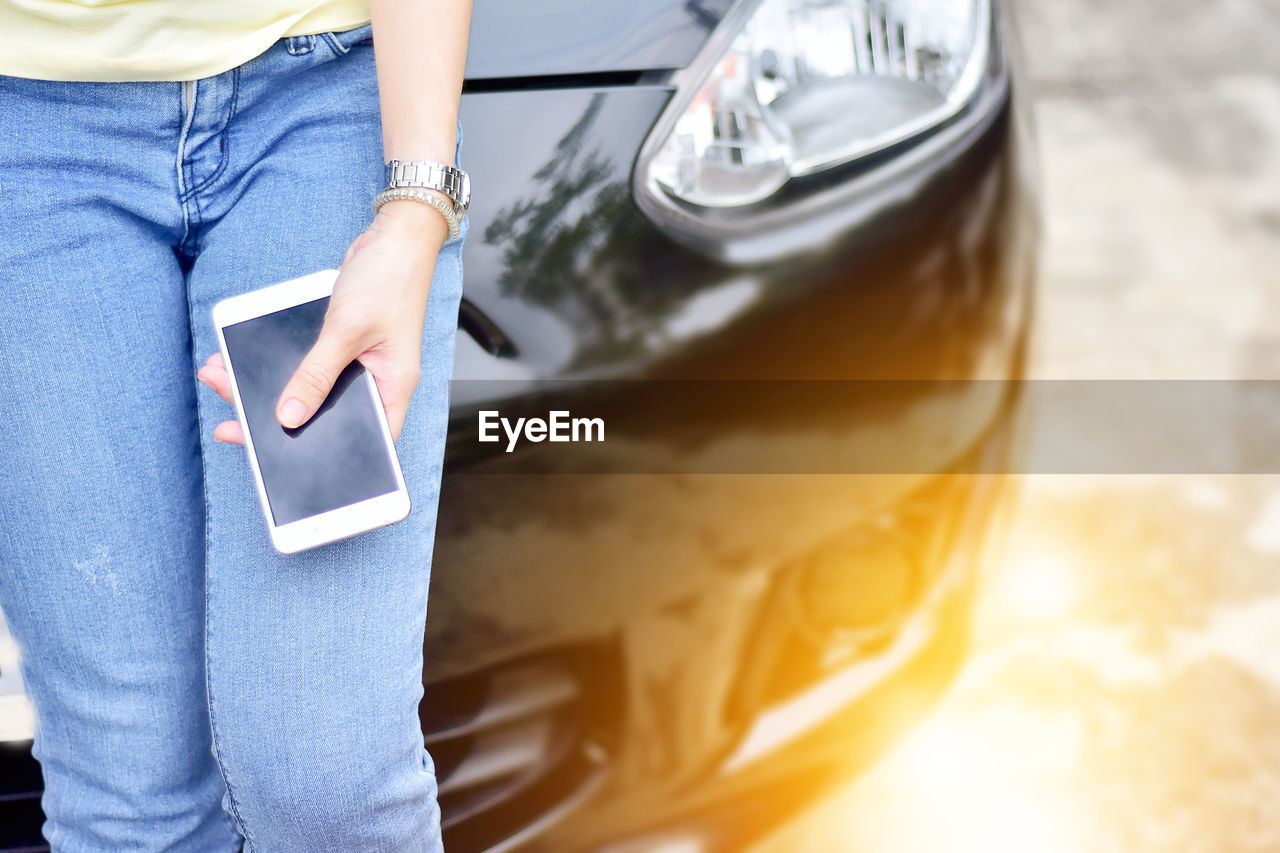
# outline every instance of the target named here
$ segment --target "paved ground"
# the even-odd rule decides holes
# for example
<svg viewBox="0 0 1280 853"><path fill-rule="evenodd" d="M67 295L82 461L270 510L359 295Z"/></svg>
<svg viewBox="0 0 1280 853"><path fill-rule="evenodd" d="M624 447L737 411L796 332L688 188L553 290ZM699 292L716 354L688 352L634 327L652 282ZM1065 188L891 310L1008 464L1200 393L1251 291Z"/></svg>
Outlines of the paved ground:
<svg viewBox="0 0 1280 853"><path fill-rule="evenodd" d="M810 824L824 828L832 851L984 851L1178 851L1272 851L1280 849L1280 477L1129 477L1031 478L1006 558L990 570L978 619L977 652L941 711L859 783L814 810ZM1280 378L1280 49L1280 6L1272 0L1021 0L1020 9L1042 143L1048 223L1036 376L1057 378ZM811 850L784 836L758 853Z"/></svg>

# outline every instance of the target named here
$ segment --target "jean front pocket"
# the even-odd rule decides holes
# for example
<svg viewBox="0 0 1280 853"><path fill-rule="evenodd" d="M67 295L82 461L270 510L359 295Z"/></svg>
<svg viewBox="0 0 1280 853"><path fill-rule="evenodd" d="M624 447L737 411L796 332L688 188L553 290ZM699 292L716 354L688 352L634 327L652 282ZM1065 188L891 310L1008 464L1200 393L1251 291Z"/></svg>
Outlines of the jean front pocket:
<svg viewBox="0 0 1280 853"><path fill-rule="evenodd" d="M373 36L372 22L349 30L328 32L323 34L323 38L338 55L344 55L357 46L372 42Z"/></svg>

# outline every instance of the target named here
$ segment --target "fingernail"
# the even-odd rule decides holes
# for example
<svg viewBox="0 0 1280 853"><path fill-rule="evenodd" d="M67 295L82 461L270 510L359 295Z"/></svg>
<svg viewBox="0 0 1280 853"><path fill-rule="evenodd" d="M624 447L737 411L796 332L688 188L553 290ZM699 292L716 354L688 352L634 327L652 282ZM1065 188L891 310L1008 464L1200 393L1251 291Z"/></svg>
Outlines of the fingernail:
<svg viewBox="0 0 1280 853"><path fill-rule="evenodd" d="M301 401L295 398L289 398L280 406L280 420L282 424L287 427L295 427L300 425L305 419L307 415L307 408Z"/></svg>

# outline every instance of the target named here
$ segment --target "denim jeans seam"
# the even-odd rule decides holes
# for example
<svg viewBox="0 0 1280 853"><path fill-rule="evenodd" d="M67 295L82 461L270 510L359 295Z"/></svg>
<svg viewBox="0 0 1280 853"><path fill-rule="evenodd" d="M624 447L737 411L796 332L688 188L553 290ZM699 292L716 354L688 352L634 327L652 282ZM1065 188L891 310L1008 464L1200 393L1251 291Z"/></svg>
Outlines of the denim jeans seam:
<svg viewBox="0 0 1280 853"><path fill-rule="evenodd" d="M454 263L456 280L459 282L458 291L461 295L465 284L461 247L459 244L458 250L454 254ZM459 240L460 245L466 238L469 230L469 216L465 217L463 226L460 230Z"/></svg>
<svg viewBox="0 0 1280 853"><path fill-rule="evenodd" d="M249 853L254 853L256 848L233 791L229 771L222 753L214 708L215 704L211 672L212 668L210 607L211 597L208 576L208 556L213 538L210 527L211 516L208 483L208 468L205 460L206 452L204 439L206 422L203 409L197 401L197 439L200 449L201 479L201 491L204 508L204 544L205 586L204 643L206 704L210 725L211 750L226 792L231 814L229 819L245 840L245 845ZM194 300L190 294L188 280L188 317L193 331L198 320L195 314ZM193 367L200 367L198 355L193 345L192 352ZM201 392L197 385L197 396Z"/></svg>
<svg viewBox="0 0 1280 853"><path fill-rule="evenodd" d="M254 853L257 849L240 809L221 748L221 739L218 732L214 709L215 703L211 674L212 664L212 657L209 650L211 633L209 620L210 600L207 577L206 576L205 651L205 679L207 706L209 715L212 752L226 791L233 823L244 838L248 853ZM206 521L205 534L207 555L210 538L208 523L208 493L206 485L204 489L206 512ZM204 423L203 417L197 417L203 435ZM202 471L204 466L202 449Z"/></svg>
<svg viewBox="0 0 1280 853"><path fill-rule="evenodd" d="M191 221L187 203L188 199L187 188L189 181L186 161L186 145L195 112L195 106L198 95L198 81L191 84L191 100L188 104L185 94L187 83L180 83L181 117L182 121L176 147L176 162L175 167L178 186L178 199L182 214L183 232L178 244L179 250L183 249L191 233Z"/></svg>
<svg viewBox="0 0 1280 853"><path fill-rule="evenodd" d="M229 100L227 114L219 134L219 162L213 173L203 181L189 189L188 193L193 196L216 181L225 171L228 165L229 157L229 130L230 124L236 114L238 102L240 85L240 69L237 67L231 70L232 92Z"/></svg>
<svg viewBox="0 0 1280 853"><path fill-rule="evenodd" d="M188 204L193 214L190 219L193 223L189 239L182 244L183 251L194 261L200 255L200 244L204 219L204 211L200 195L193 193L188 200Z"/></svg>

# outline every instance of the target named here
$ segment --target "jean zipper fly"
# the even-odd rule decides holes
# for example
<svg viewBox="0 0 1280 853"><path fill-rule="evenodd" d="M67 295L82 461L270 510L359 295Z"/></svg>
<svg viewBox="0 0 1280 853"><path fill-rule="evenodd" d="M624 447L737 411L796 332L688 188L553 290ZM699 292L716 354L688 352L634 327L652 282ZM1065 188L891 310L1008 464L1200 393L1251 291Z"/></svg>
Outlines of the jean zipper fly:
<svg viewBox="0 0 1280 853"><path fill-rule="evenodd" d="M181 130L177 141L176 160L176 168L178 199L182 211L183 223L183 234L179 246L185 247L191 234L192 227L187 189L186 170L187 143L194 118L198 85L197 81L182 81L181 98Z"/></svg>

